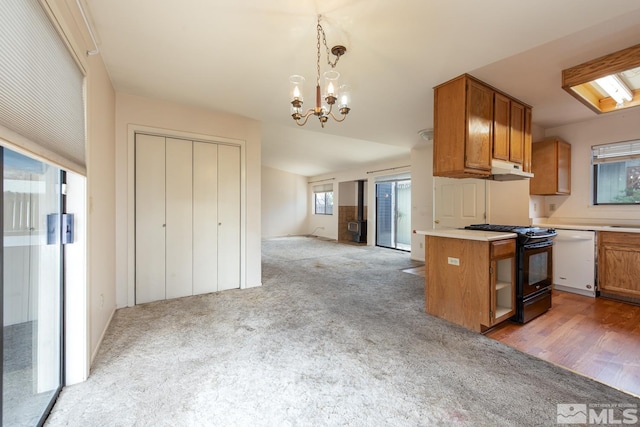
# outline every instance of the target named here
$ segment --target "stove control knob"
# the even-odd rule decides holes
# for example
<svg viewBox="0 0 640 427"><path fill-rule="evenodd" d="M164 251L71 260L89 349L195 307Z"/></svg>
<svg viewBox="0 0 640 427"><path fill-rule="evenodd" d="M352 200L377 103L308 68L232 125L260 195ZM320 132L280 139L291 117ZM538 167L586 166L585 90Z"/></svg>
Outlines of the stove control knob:
<svg viewBox="0 0 640 427"><path fill-rule="evenodd" d="M535 233L533 233L535 232L530 230L525 233L528 236L534 236Z"/></svg>
<svg viewBox="0 0 640 427"><path fill-rule="evenodd" d="M550 228L546 230L548 231L546 232L551 233L556 233L556 230L554 228Z"/></svg>

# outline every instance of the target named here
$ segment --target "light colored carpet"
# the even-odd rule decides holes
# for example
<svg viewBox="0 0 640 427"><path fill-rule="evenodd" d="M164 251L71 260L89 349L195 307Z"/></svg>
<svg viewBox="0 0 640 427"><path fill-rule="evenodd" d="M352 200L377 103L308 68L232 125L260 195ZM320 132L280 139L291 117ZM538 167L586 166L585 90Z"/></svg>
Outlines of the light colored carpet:
<svg viewBox="0 0 640 427"><path fill-rule="evenodd" d="M230 291L149 304L118 310L106 335L87 382L63 389L47 425L118 426L141 425L184 426L198 425L229 426L384 425L401 426L431 425L506 426L555 425L558 403L640 403L638 399L525 354L424 313L423 278L400 271L413 266L408 254L386 249L345 245L310 238L296 237L263 241L263 287Z"/></svg>

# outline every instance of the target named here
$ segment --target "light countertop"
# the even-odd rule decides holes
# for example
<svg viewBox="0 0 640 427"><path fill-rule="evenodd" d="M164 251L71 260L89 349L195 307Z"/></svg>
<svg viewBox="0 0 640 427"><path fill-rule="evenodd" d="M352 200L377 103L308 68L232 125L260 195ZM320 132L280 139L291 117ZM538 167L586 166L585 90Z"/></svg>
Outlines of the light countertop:
<svg viewBox="0 0 640 427"><path fill-rule="evenodd" d="M611 232L623 232L640 233L640 227L629 226L621 225L603 225L581 224L565 224L545 223L540 224L533 224L536 226L547 228L574 230L604 231Z"/></svg>
<svg viewBox="0 0 640 427"><path fill-rule="evenodd" d="M516 238L518 236L514 233L504 232L495 232L475 230L459 229L434 229L424 231L416 230L414 233L429 236L433 236L449 238L483 241L492 241Z"/></svg>

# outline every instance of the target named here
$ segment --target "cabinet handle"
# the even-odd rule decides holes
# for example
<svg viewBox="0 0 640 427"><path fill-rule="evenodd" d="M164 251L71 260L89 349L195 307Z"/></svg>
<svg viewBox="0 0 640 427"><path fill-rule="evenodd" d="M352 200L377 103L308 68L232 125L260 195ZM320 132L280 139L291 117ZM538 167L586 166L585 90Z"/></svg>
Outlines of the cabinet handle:
<svg viewBox="0 0 640 427"><path fill-rule="evenodd" d="M166 227L166 224L162 224L162 227Z"/></svg>
<svg viewBox="0 0 640 427"><path fill-rule="evenodd" d="M221 226L223 224L220 222L219 221L218 226Z"/></svg>

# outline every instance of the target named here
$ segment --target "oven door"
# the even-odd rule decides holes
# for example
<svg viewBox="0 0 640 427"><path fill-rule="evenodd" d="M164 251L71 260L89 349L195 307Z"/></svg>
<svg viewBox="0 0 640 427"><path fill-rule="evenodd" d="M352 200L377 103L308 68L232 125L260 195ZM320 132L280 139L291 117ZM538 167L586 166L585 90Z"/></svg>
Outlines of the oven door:
<svg viewBox="0 0 640 427"><path fill-rule="evenodd" d="M553 241L549 241L530 244L526 244L521 248L522 264L523 269L522 274L522 298L524 299L551 287L553 278L552 263L552 255Z"/></svg>

